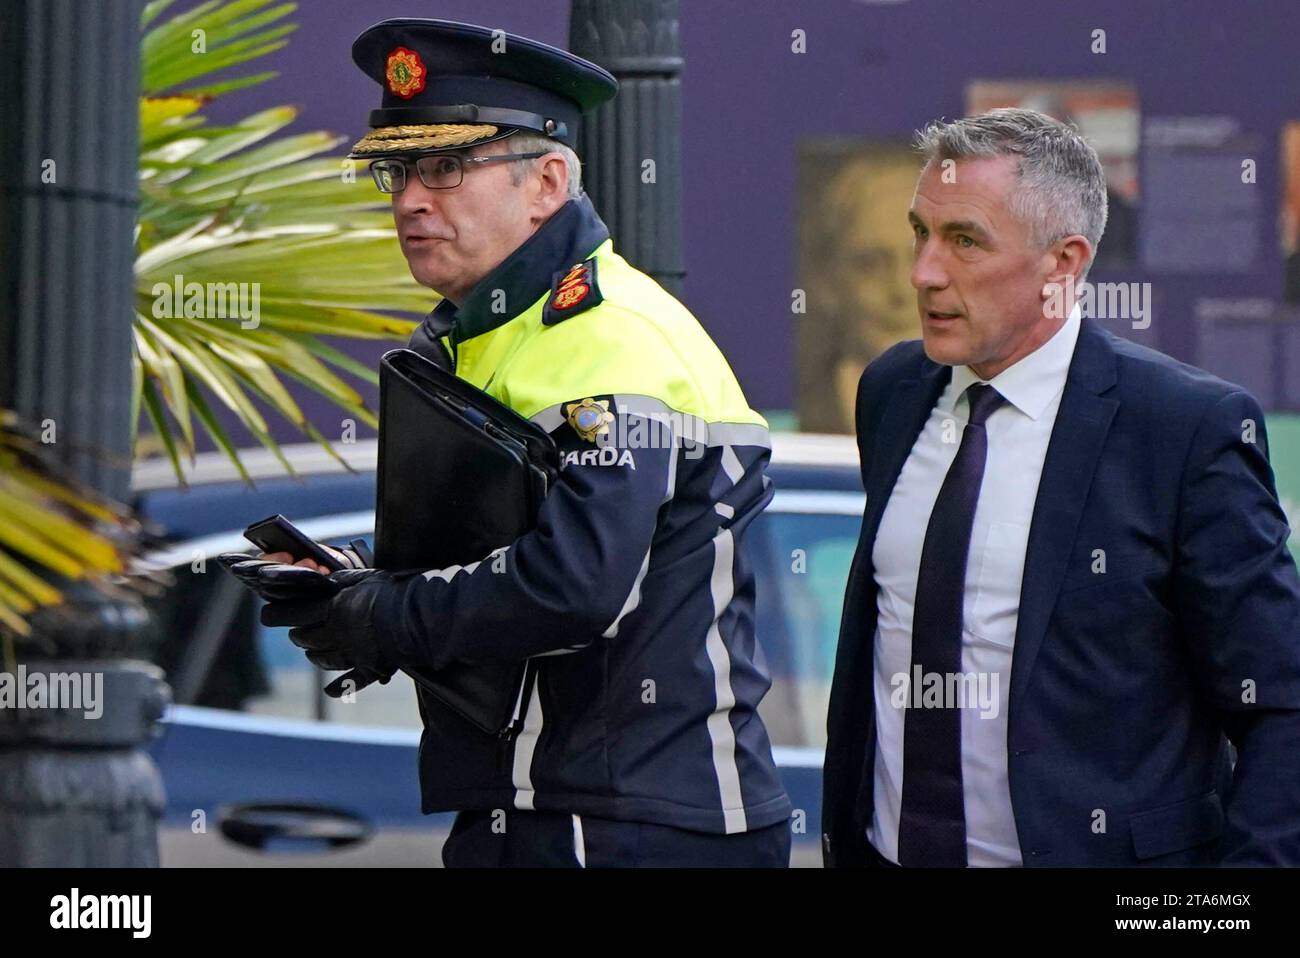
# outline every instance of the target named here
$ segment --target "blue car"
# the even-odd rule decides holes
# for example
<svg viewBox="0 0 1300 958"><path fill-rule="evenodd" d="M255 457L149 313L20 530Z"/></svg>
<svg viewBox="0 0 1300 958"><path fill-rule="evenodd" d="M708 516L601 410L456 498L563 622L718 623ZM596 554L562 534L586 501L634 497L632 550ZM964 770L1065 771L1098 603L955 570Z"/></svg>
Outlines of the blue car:
<svg viewBox="0 0 1300 958"><path fill-rule="evenodd" d="M348 472L316 445L285 447L300 478L287 477L279 463L261 449L243 456L256 485L250 489L218 454L201 455L189 475L190 488L178 488L168 463L138 465L133 482L140 514L165 531L167 544L141 563L171 583L152 603L160 634L155 660L167 672L174 700L151 751L163 774L168 799L160 838L163 865L339 865L436 866L453 815L421 815L416 765L420 722L411 680L399 673L388 685L367 687L350 702L328 699L320 691L327 678L289 642L285 629L261 626L256 599L212 560L218 553L248 549L241 530L257 519L280 512L317 540L341 541L372 535L376 446L372 440L339 447L354 471ZM776 497L747 533L756 566L758 639L774 684L760 707L795 811L793 865L820 865L820 788L826 711L844 589L865 502L853 440L848 437L776 433L770 471Z"/></svg>

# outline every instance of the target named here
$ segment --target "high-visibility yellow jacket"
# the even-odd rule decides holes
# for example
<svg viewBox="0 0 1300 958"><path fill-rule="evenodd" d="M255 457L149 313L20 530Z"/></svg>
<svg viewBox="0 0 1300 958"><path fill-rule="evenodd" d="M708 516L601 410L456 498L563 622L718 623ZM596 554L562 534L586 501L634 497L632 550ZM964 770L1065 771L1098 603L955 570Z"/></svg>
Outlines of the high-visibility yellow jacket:
<svg viewBox="0 0 1300 958"><path fill-rule="evenodd" d="M754 640L754 575L744 547L744 531L772 497L764 471L770 454L766 423L748 404L725 358L683 304L617 254L587 197L570 202L456 306L444 301L417 330L409 345L547 429L561 450L562 471L539 511L537 529L479 562L413 577L375 612L387 655L396 663L433 665L488 656L529 659L514 733L496 742L432 701L420 701L426 727L420 750L424 810L535 808L730 834L787 819L791 811L757 707L771 684Z"/></svg>

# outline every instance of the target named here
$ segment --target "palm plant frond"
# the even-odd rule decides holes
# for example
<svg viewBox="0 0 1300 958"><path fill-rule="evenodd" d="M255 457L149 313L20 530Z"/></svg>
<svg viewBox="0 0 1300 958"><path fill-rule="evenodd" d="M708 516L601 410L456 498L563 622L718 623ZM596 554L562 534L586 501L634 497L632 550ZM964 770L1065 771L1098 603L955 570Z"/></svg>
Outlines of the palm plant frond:
<svg viewBox="0 0 1300 958"><path fill-rule="evenodd" d="M398 249L386 203L341 157L330 156L343 139L323 131L283 135L299 114L292 106L273 107L225 127L210 125L202 110L217 97L274 79L274 71L215 76L283 48L295 25L284 20L297 5L266 0L207 0L167 20L163 17L174 0L150 0L142 14L139 168L141 200L137 219L132 423L146 415L180 480L201 430L226 454L246 481L251 481L220 413L223 409L293 472L273 438L267 416L279 417L333 453L332 444L302 411L286 384L301 383L373 428L376 416L345 376L374 385L375 374L322 338L403 339L415 325L410 317L427 311L430 295L411 279ZM30 616L62 601L65 583L82 582L112 594L139 545L142 531L126 509L75 483L14 413L0 413L0 669L14 666L13 639L31 634ZM207 290L238 291L241 284L257 284L258 321L210 310ZM192 287L205 291L197 305L187 293ZM159 308L164 289L170 290L170 308Z"/></svg>
<svg viewBox="0 0 1300 958"><path fill-rule="evenodd" d="M404 340L431 304L430 293L413 282L399 251L386 201L348 161L329 155L343 139L321 131L283 135L298 113L288 105L263 110L227 127L208 126L202 110L215 97L274 76L270 72L213 81L211 75L264 56L283 45L294 24L283 21L297 5L266 0L210 0L167 20L160 18L172 0L153 0L143 16L140 166L141 201L137 231L135 344L142 407L181 482L200 429L242 470L235 443L217 414L223 408L250 435L279 455L267 414L287 423L333 452L330 443L305 416L286 384L297 382L330 400L348 416L374 427L377 417L345 376L373 384L375 375L321 337ZM257 316L231 315L230 302L240 295L245 314L254 294ZM193 52L197 36L204 37L205 53Z"/></svg>
<svg viewBox="0 0 1300 958"><path fill-rule="evenodd" d="M7 662L12 656L11 639L30 635L29 617L40 608L61 603L63 594L51 579L100 583L109 576L124 574L138 536L138 528L125 509L61 476L61 469L35 437L12 412L0 413L0 637L5 645Z"/></svg>

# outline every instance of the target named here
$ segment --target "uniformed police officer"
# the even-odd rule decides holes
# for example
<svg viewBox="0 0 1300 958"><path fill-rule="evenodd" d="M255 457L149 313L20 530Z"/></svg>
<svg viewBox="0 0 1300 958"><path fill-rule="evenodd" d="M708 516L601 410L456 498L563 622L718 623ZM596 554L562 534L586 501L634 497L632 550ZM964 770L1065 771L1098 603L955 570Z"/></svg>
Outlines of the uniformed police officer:
<svg viewBox="0 0 1300 958"><path fill-rule="evenodd" d="M672 296L614 252L607 229L582 190L575 145L581 114L614 96L617 81L598 66L539 42L461 23L398 18L369 27L352 46L355 62L383 87L383 102L351 156L367 161L378 189L391 195L396 228L413 276L444 297L412 337L410 346L544 427L560 446L563 468L540 511L536 529L480 562L413 575L361 570L334 573L344 587L328 604L272 601L263 613L266 623L295 626L291 637L321 666L385 678L401 665L433 667L491 656L527 660L516 733L496 741L421 696L423 811L460 811L443 853L447 865L788 865L790 808L757 707L770 685L754 639L754 577L743 543L745 529L772 497L764 470L770 454L766 424L748 405L726 361L696 319Z"/></svg>

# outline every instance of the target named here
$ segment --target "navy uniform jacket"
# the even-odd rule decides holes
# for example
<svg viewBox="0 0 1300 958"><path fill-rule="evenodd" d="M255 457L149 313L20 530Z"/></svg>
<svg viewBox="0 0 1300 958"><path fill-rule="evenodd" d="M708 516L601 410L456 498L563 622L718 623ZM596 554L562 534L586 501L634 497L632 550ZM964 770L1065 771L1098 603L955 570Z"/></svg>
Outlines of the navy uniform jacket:
<svg viewBox="0 0 1300 958"><path fill-rule="evenodd" d="M1028 542L1009 692L1008 771L1012 804L1024 865L1300 864L1300 586L1287 544L1289 529L1274 488L1261 408L1245 390L1132 343L1084 320L1043 468ZM867 367L858 389L857 424L867 508L847 591L830 705L823 799L823 850L827 865L861 865L866 855L865 829L871 821L874 754L872 650L878 603L871 558L880 515L909 452L952 370L927 360L919 341L896 346ZM1105 549L1106 573L1093 574L1095 549ZM1241 755L1233 771L1229 740Z"/></svg>
<svg viewBox="0 0 1300 958"><path fill-rule="evenodd" d="M745 530L772 497L765 470L770 454L766 422L749 408L729 366L697 321L677 300L615 253L606 229L585 197L570 201L459 304L442 303L412 337L412 348L454 366L455 373L544 427L559 445L563 466L531 533L474 563L413 576L374 612L385 653L397 664L439 665L495 658L528 660L516 732L497 741L422 695L421 778L424 810L523 808L574 813L720 833L744 832L785 820L791 811L757 707L771 684L754 639L754 574L745 547Z"/></svg>

